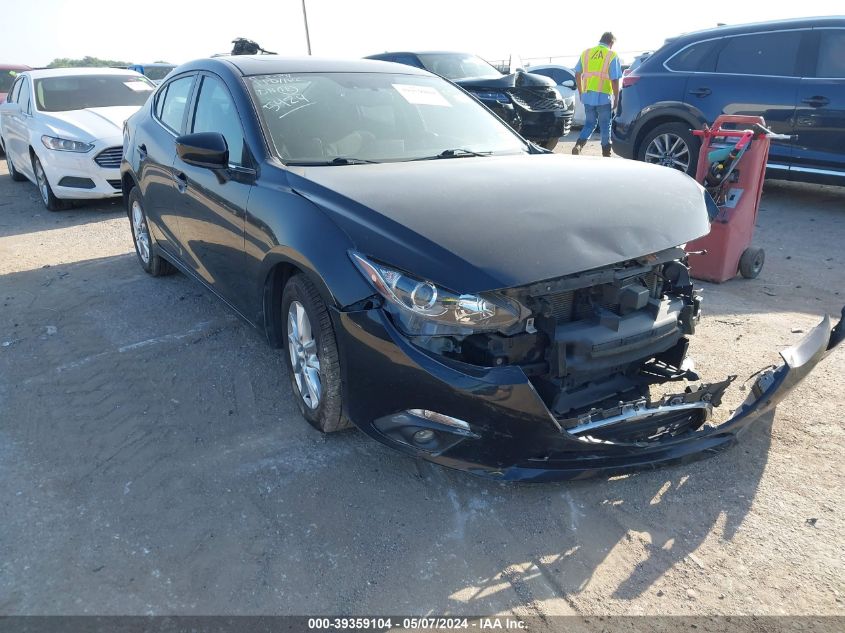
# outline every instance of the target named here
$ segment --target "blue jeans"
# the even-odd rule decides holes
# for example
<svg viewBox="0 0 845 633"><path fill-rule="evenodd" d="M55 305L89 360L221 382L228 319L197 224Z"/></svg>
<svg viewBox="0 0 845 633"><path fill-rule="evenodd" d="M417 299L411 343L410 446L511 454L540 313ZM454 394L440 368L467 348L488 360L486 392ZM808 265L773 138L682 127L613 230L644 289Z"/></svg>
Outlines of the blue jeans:
<svg viewBox="0 0 845 633"><path fill-rule="evenodd" d="M585 142L588 140L598 124L600 130L602 146L610 146L611 117L611 105L610 103L597 106L584 104L585 114L585 124L579 136L579 141Z"/></svg>

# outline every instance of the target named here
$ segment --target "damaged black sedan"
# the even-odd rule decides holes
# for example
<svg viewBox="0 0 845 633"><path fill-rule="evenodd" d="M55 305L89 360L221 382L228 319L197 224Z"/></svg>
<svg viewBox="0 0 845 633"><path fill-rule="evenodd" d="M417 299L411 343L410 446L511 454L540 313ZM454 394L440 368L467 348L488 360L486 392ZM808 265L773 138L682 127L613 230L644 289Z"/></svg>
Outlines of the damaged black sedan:
<svg viewBox="0 0 845 633"><path fill-rule="evenodd" d="M710 416L734 378L702 382L686 354L701 314L701 299L692 284L682 244L709 232L708 197L699 185L681 173L644 164L582 160L541 152L456 86L422 70L376 61L342 62L243 56L196 61L177 68L126 126L122 167L123 192L139 262L154 277L179 269L200 281L283 350L294 396L304 417L324 433L353 425L388 446L443 465L499 479L539 481L615 473L707 455L730 445L749 424L774 407L843 337L843 326L832 327L827 316L801 343L783 353L784 364L759 373L746 402L725 423L713 424Z"/></svg>

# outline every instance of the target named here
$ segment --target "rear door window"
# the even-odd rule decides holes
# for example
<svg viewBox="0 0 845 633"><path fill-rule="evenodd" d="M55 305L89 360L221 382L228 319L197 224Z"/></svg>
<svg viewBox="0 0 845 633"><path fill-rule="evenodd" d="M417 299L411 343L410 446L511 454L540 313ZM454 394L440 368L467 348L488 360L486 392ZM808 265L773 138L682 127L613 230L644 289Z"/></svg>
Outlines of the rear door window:
<svg viewBox="0 0 845 633"><path fill-rule="evenodd" d="M161 122L172 131L177 133L181 131L184 118L187 109L188 101L194 81L194 75L176 79L168 84L166 92L156 104L156 113Z"/></svg>
<svg viewBox="0 0 845 633"><path fill-rule="evenodd" d="M28 77L25 76L22 81L18 99L18 103L20 104L21 112L29 114L31 113L31 101Z"/></svg>
<svg viewBox="0 0 845 633"><path fill-rule="evenodd" d="M671 70L681 72L711 72L715 69L716 53L719 47L719 40L710 40L696 43L686 47L669 59L666 63L667 67Z"/></svg>
<svg viewBox="0 0 845 633"><path fill-rule="evenodd" d="M715 69L717 73L798 77L796 70L799 48L803 31L780 31L731 37L727 38L724 46L719 53Z"/></svg>
<svg viewBox="0 0 845 633"><path fill-rule="evenodd" d="M831 78L838 79L845 78L845 29L825 29L818 31L820 37L818 58L815 75L818 78Z"/></svg>

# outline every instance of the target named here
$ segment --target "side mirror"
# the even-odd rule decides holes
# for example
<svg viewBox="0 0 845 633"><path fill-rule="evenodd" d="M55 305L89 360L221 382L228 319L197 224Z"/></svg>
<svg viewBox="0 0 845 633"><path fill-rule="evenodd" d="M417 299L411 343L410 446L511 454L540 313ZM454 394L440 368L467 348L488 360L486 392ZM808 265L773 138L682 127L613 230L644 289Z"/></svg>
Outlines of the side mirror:
<svg viewBox="0 0 845 633"><path fill-rule="evenodd" d="M215 131L182 135L175 140L177 154L182 161L188 164L209 169L227 169L229 160L229 153L227 144L223 135Z"/></svg>
<svg viewBox="0 0 845 633"><path fill-rule="evenodd" d="M564 81L561 85L564 87L575 90L576 86L575 81L571 79Z"/></svg>

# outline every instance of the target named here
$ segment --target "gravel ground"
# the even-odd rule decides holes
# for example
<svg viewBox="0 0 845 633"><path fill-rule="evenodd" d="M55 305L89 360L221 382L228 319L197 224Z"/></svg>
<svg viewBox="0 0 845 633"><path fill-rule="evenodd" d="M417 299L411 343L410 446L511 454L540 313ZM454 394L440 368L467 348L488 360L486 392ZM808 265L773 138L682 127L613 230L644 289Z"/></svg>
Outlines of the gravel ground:
<svg viewBox="0 0 845 633"><path fill-rule="evenodd" d="M550 485L498 485L403 457L353 431L325 438L302 421L291 398L281 356L199 285L180 275L155 280L143 274L132 251L128 222L118 203L85 204L58 214L43 210L33 184L13 182L0 162L0 551L0 614L242 614L375 613L454 614L845 614L845 502L843 396L845 353L837 351L770 418L757 425L736 447L709 460L625 477ZM701 374L714 380L736 372L741 380L776 359L778 350L793 343L825 313L837 314L845 300L845 189L768 182L755 241L769 254L760 279L705 286L706 316L691 347ZM727 406L735 406L745 395L737 386L728 393Z"/></svg>

